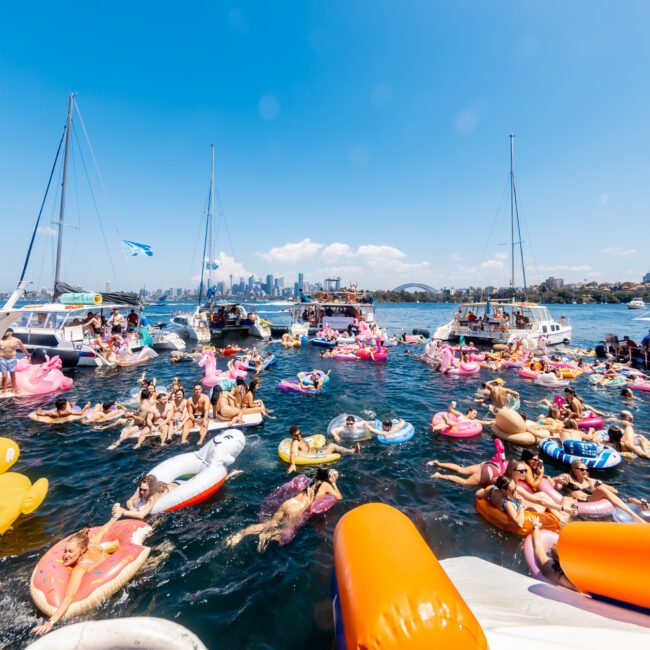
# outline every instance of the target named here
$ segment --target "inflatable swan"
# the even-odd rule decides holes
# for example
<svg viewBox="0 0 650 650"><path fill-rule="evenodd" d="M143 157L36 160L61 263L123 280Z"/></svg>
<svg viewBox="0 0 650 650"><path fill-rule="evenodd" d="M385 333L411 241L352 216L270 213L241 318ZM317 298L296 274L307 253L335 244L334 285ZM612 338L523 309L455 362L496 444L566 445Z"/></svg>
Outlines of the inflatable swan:
<svg viewBox="0 0 650 650"><path fill-rule="evenodd" d="M49 485L47 479L41 477L33 485L29 478L21 474L7 471L18 459L20 452L18 445L12 440L0 437L0 534L5 532L21 514L29 514L38 508L47 494Z"/></svg>
<svg viewBox="0 0 650 650"><path fill-rule="evenodd" d="M224 484L228 474L227 467L233 464L245 446L245 435L238 429L227 429L204 445L198 451L181 454L168 459L155 467L149 473L164 483L178 482L179 486L162 496L153 507L152 514L173 510L197 504L208 499ZM190 479L185 480L178 479L189 475Z"/></svg>
<svg viewBox="0 0 650 650"><path fill-rule="evenodd" d="M50 359L46 354L44 363L30 365L29 361L23 358L18 360L16 371L16 381L19 391L24 395L38 395L58 391L66 391L70 389L74 381L66 376L60 370L62 363L59 356L55 356Z"/></svg>

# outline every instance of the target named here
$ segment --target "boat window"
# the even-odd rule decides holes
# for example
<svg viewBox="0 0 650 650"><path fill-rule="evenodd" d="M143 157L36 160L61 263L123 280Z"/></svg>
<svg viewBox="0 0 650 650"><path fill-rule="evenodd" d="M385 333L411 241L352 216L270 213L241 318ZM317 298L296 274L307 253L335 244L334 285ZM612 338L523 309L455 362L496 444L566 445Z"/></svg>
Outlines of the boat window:
<svg viewBox="0 0 650 650"><path fill-rule="evenodd" d="M49 316L51 315L46 312L34 312L30 321L29 325L33 328L46 328L50 327L49 322Z"/></svg>
<svg viewBox="0 0 650 650"><path fill-rule="evenodd" d="M542 327L542 331L545 333L547 333L548 329L546 325L545 325L543 326Z"/></svg>

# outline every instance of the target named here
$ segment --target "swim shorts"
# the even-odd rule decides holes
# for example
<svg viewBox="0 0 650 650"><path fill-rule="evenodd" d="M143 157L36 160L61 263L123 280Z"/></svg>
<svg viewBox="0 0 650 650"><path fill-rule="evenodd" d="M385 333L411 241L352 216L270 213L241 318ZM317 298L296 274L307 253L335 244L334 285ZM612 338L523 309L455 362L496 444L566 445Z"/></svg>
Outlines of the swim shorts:
<svg viewBox="0 0 650 650"><path fill-rule="evenodd" d="M7 372L11 373L16 371L17 363L17 357L7 359L5 358L0 358L0 372Z"/></svg>

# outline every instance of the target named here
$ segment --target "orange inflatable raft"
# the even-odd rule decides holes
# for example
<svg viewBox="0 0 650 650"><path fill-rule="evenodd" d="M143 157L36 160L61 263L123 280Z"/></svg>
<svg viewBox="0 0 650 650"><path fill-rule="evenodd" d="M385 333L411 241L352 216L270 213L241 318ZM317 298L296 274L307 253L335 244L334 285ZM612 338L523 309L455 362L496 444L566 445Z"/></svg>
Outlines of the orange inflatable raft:
<svg viewBox="0 0 650 650"><path fill-rule="evenodd" d="M478 513L482 516L490 523L501 530L524 537L532 533L533 528L531 518L539 518L542 524L542 529L557 532L560 527L560 520L552 513L546 512L542 513L526 511L524 525L520 527L504 512L490 504L487 499L476 499L475 506Z"/></svg>
<svg viewBox="0 0 650 650"><path fill-rule="evenodd" d="M413 524L405 515L388 505L374 503L361 506L347 513L338 523L334 536L335 570L333 589L337 650L379 649L384 650L430 650L434 648L448 648L472 650L487 649L488 645L481 627L430 549Z"/></svg>
<svg viewBox="0 0 650 650"><path fill-rule="evenodd" d="M151 530L147 524L139 520L121 520L113 523L102 537L102 541L118 540L120 548L84 576L76 596L63 618L77 615L95 607L115 593L130 580L142 566L149 554L150 548L142 545L142 540ZM62 556L68 536L46 552L35 567L31 579L30 588L32 597L37 607L46 615L51 616L62 602L71 572L62 562ZM90 535L96 534L100 528L91 528Z"/></svg>
<svg viewBox="0 0 650 650"><path fill-rule="evenodd" d="M582 592L597 598L615 602L619 604L650 610L650 525L641 523L594 522L571 522L562 529L557 545L558 555L562 569L572 583Z"/></svg>

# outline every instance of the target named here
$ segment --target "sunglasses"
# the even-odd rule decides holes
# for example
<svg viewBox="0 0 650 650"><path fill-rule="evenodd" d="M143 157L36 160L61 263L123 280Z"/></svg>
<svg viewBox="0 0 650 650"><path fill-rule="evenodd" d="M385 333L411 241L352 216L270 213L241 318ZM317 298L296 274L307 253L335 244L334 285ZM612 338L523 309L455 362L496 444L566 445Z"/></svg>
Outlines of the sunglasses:
<svg viewBox="0 0 650 650"><path fill-rule="evenodd" d="M514 470L516 471L514 472L522 473L526 473L526 469L518 468Z"/></svg>
<svg viewBox="0 0 650 650"><path fill-rule="evenodd" d="M584 467L578 467L580 468L575 468L579 471L584 472L588 472L588 468Z"/></svg>

